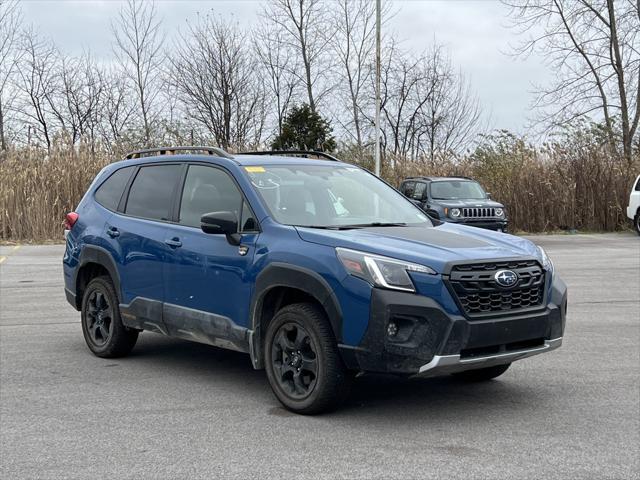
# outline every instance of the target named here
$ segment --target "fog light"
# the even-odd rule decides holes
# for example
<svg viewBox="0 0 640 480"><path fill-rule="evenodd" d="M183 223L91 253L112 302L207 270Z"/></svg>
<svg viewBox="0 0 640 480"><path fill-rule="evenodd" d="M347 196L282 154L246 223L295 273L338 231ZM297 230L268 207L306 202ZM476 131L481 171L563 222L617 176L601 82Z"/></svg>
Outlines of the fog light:
<svg viewBox="0 0 640 480"><path fill-rule="evenodd" d="M397 335L398 331L398 327L395 322L390 322L388 325L387 329L387 333L389 337L394 337Z"/></svg>

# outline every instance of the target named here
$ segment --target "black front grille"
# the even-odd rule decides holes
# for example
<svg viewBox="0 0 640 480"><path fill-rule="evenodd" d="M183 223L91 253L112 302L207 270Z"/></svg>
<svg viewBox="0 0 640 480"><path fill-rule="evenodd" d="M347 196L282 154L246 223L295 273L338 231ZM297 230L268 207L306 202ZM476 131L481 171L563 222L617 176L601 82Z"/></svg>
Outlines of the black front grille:
<svg viewBox="0 0 640 480"><path fill-rule="evenodd" d="M476 207L472 208L462 208L462 216L469 218L486 218L495 216L495 208L487 207L483 207L479 208Z"/></svg>
<svg viewBox="0 0 640 480"><path fill-rule="evenodd" d="M545 287L545 272L536 260L518 260L516 261L493 262L457 265L452 267L448 282L464 312L470 317L506 313L514 313L518 311L533 309L543 306ZM516 273L518 277L518 282L516 286L509 288L502 287L496 283L494 276L499 270L510 270Z"/></svg>

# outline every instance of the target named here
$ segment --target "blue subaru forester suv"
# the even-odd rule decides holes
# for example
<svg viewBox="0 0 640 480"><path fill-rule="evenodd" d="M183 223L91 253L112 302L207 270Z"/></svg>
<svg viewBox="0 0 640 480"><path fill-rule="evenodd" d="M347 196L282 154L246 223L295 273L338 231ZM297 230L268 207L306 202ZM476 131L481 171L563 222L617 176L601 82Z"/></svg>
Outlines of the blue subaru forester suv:
<svg viewBox="0 0 640 480"><path fill-rule="evenodd" d="M403 195L367 171L324 154L258 152L234 156L213 147L177 147L134 152L101 170L74 212L67 214L64 277L67 300L80 311L84 338L90 350L99 357L114 357L129 354L143 330L249 353L255 369L265 369L274 394L288 410L312 415L336 407L347 395L356 373L379 372L413 376L453 375L467 381L489 380L505 372L513 361L555 349L562 343L567 303L567 290L544 251L529 241L515 236L431 220Z"/></svg>

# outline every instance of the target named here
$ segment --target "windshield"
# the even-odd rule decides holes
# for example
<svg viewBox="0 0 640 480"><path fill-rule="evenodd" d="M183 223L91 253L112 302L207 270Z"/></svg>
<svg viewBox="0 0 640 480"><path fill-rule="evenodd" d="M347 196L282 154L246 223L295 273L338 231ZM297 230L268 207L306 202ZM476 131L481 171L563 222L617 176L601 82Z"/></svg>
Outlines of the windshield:
<svg viewBox="0 0 640 480"><path fill-rule="evenodd" d="M463 199L486 199L486 194L482 188L477 182L471 181L439 181L431 183L431 198L440 200Z"/></svg>
<svg viewBox="0 0 640 480"><path fill-rule="evenodd" d="M293 165L247 166L245 170L249 176L255 189L263 199L276 221L290 225L323 228L355 228L363 226L379 226L404 224L432 226L426 215L398 192L374 176L359 168L348 165L339 164L335 166L319 165Z"/></svg>

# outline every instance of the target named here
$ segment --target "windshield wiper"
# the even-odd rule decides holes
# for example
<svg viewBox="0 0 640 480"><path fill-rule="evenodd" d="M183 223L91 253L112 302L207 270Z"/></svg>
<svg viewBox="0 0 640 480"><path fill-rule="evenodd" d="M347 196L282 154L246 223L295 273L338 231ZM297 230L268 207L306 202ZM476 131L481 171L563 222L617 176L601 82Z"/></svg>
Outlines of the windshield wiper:
<svg viewBox="0 0 640 480"><path fill-rule="evenodd" d="M325 229L330 230L345 230L362 228L373 227L388 227L407 226L407 223L375 222L370 223L360 224L331 225L297 225L298 227L305 228Z"/></svg>
<svg viewBox="0 0 640 480"><path fill-rule="evenodd" d="M322 229L331 230L345 230L357 228L356 226L350 225L296 225L297 227L304 228Z"/></svg>
<svg viewBox="0 0 640 480"><path fill-rule="evenodd" d="M407 223L395 222L371 222L373 223L357 224L340 226L343 227L357 228L378 227L390 227L407 226Z"/></svg>

